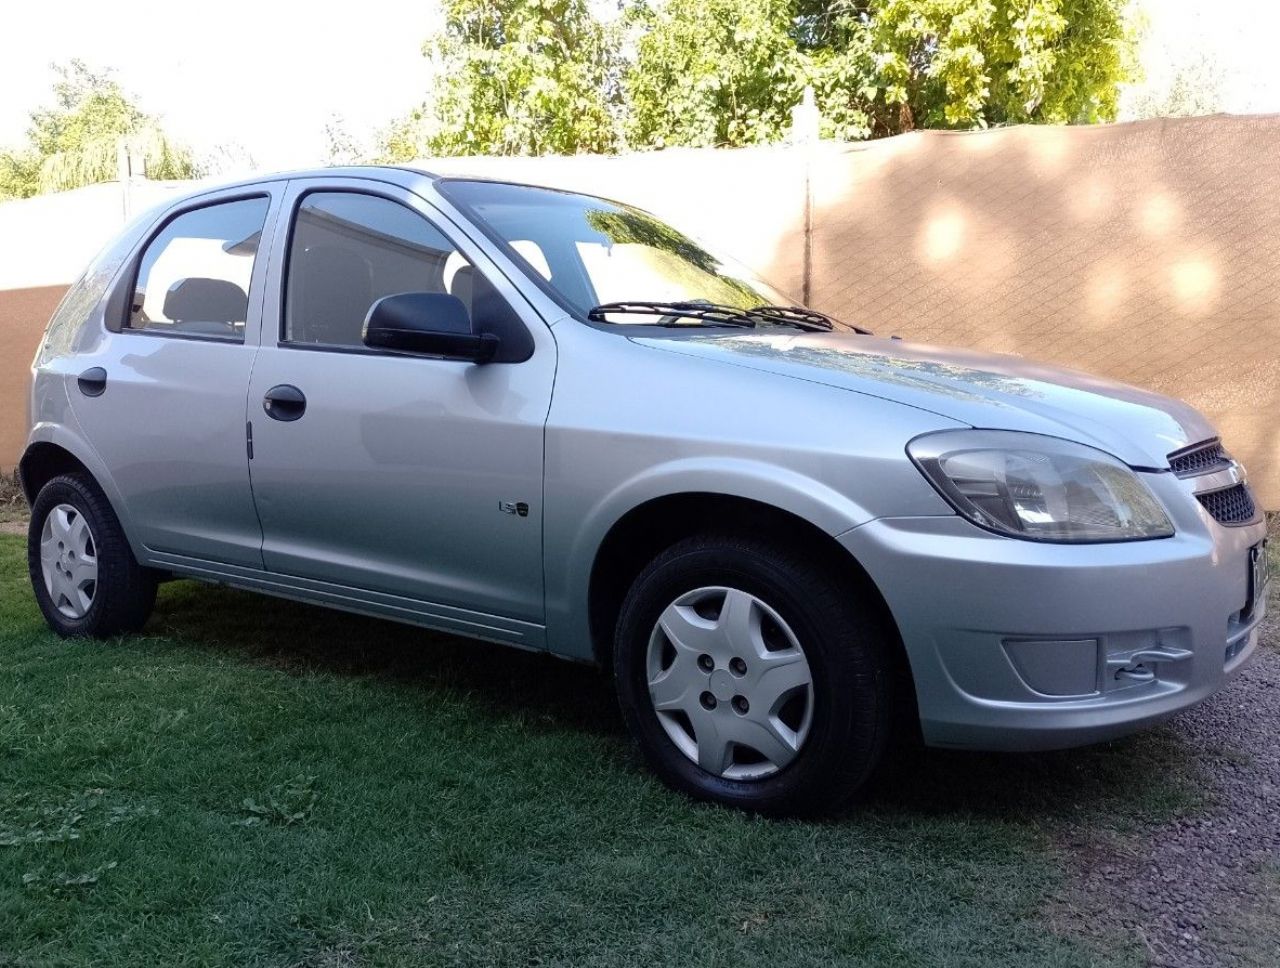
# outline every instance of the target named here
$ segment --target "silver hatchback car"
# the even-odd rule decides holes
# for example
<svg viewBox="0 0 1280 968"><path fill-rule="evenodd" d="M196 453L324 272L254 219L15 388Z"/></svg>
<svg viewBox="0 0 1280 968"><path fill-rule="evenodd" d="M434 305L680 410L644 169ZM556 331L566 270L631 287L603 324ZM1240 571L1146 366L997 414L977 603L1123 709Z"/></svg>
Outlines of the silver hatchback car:
<svg viewBox="0 0 1280 968"><path fill-rule="evenodd" d="M894 730L918 731L927 745L1029 751L1100 741L1162 719L1212 694L1250 658L1265 607L1265 525L1239 467L1198 412L1174 400L1045 365L882 338L807 309L644 211L588 195L390 167L305 171L199 192L138 219L96 259L56 311L34 361L30 433L20 472L30 503L29 570L41 611L58 634L108 636L142 627L162 579L195 578L426 626L611 667L625 718L652 768L670 785L700 798L774 814L821 811L846 801L874 771Z"/></svg>

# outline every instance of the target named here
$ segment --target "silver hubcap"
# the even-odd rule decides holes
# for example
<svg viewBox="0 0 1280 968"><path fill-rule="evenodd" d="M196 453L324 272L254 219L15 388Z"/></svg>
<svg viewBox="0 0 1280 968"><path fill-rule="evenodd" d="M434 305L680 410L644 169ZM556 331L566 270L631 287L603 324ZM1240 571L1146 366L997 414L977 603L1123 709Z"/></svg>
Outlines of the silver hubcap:
<svg viewBox="0 0 1280 968"><path fill-rule="evenodd" d="M783 769L796 758L808 734L813 712L813 682L807 659L794 633L775 611L757 597L737 589L706 586L683 595L665 609L652 631L647 656L647 677L653 706L667 735L688 758L715 776L739 780L760 779Z"/></svg>
<svg viewBox="0 0 1280 968"><path fill-rule="evenodd" d="M41 564L44 583L51 600L60 613L71 619L80 619L88 612L95 594L98 571L95 542L87 521L76 508L68 504L59 504L49 513L44 522L41 539Z"/></svg>

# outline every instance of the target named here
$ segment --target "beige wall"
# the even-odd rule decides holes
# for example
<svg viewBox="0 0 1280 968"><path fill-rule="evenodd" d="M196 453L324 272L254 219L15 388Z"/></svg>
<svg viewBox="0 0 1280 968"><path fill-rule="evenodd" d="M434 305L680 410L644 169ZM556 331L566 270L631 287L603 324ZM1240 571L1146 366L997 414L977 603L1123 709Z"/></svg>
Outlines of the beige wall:
<svg viewBox="0 0 1280 968"><path fill-rule="evenodd" d="M1018 128L974 134L918 134L822 157L813 173L812 297L815 306L905 337L1015 353L1104 375L1185 399L1209 415L1236 456L1244 461L1265 505L1280 509L1280 159L1280 117L1222 117L1083 128Z"/></svg>
<svg viewBox="0 0 1280 968"><path fill-rule="evenodd" d="M49 319L65 291L64 285L0 291L0 469L5 473L11 472L21 454L25 441L29 371L45 322Z"/></svg>
<svg viewBox="0 0 1280 968"><path fill-rule="evenodd" d="M1009 352L1084 369L1181 397L1204 410L1221 427L1227 443L1246 463L1265 504L1280 509L1280 165L1280 117L1221 117L1084 128L1015 128L968 134L925 132L867 144L726 151L677 150L616 158L454 159L426 163L437 170L490 174L589 191L634 202L676 222L754 266L788 292L838 316L905 337ZM0 465L17 458L26 368L57 289L6 289L0 277L0 323L5 349L0 365ZM0 204L0 245L14 244ZM117 225L94 225L105 238Z"/></svg>

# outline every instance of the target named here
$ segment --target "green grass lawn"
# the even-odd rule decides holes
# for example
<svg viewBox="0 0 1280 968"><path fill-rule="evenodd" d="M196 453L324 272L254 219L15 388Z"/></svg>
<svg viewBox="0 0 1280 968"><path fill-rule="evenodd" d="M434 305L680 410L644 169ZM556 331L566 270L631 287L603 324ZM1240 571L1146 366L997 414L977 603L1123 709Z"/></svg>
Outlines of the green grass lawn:
<svg viewBox="0 0 1280 968"><path fill-rule="evenodd" d="M644 773L622 729L608 682L595 672L536 656L314 608L184 582L165 585L147 635L107 643L63 642L47 632L29 592L21 537L0 537L0 965L474 965L1032 965L1139 964L1142 954L1128 941L1105 947L1057 932L1066 856L1052 845L1065 824L1131 825L1198 807L1194 781L1174 736L1160 730L1102 749L1023 757L921 753L859 809L824 823L771 822L686 802Z"/></svg>

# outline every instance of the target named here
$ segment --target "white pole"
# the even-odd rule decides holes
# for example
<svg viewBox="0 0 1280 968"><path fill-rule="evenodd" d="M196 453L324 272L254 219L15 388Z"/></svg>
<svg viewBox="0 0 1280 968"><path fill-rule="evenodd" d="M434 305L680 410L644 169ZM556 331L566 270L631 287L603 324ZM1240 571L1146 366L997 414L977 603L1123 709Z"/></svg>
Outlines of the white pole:
<svg viewBox="0 0 1280 968"><path fill-rule="evenodd" d="M131 213L131 159L126 140L122 138L118 141L117 154L118 179L121 186L123 214L123 218L127 221Z"/></svg>
<svg viewBox="0 0 1280 968"><path fill-rule="evenodd" d="M816 104L813 87L806 85L803 91L801 102L792 108L792 118L789 139L793 144L810 144L818 142L821 124L821 116Z"/></svg>

